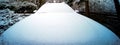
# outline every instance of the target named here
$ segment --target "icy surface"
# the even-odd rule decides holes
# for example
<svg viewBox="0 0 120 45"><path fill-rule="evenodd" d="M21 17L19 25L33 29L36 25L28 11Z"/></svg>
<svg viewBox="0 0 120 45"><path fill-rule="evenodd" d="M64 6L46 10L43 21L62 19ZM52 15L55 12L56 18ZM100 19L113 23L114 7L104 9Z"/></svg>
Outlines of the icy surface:
<svg viewBox="0 0 120 45"><path fill-rule="evenodd" d="M10 28L2 34L0 38L1 38L0 41L1 40L0 44L9 45L119 45L119 39L115 34L105 27L98 23L86 17L76 13L69 7L64 3L48 3L46 4L45 4L34 14L17 23ZM64 6L62 7L59 6ZM66 8L67 7L69 8Z"/></svg>

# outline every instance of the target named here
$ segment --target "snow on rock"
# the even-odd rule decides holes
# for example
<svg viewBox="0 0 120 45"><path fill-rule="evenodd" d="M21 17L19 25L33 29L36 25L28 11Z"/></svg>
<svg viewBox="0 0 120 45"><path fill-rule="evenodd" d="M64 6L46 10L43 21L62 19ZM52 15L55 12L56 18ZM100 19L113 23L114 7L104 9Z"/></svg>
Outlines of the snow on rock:
<svg viewBox="0 0 120 45"><path fill-rule="evenodd" d="M20 20L23 20L21 19L25 18L25 16L17 15L19 14L14 14L14 12L9 10L10 9L3 9L5 10L0 10L0 35L2 33L11 26Z"/></svg>
<svg viewBox="0 0 120 45"><path fill-rule="evenodd" d="M0 2L9 2L9 0L0 0Z"/></svg>
<svg viewBox="0 0 120 45"><path fill-rule="evenodd" d="M2 34L0 38L1 38L0 41L1 40L0 44L3 45L1 44L8 45L119 45L120 41L119 43L120 40L115 34L108 29L102 25L84 16L83 16L80 14L75 13L67 4L63 3L47 3L45 4L34 14L28 17L17 23L10 28Z"/></svg>

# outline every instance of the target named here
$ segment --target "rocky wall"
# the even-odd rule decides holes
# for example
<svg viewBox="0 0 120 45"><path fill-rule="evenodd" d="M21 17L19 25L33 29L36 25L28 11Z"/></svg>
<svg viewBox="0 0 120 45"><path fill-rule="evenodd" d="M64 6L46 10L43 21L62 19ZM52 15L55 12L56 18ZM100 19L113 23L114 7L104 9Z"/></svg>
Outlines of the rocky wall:
<svg viewBox="0 0 120 45"><path fill-rule="evenodd" d="M92 0L88 1L90 2L90 11L92 12L105 13L112 13L112 14L116 13L116 12L113 0Z"/></svg>

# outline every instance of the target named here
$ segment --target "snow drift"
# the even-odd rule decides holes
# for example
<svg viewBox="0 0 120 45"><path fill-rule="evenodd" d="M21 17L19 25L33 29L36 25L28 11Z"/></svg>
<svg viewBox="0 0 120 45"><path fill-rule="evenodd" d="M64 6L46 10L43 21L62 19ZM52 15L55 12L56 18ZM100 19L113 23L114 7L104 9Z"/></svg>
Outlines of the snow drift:
<svg viewBox="0 0 120 45"><path fill-rule="evenodd" d="M115 45L119 44L119 39L115 34L105 27L98 23L86 17L81 15L82 14L78 14L71 8L66 4L64 3L47 3L45 4L34 14L28 17L17 23L10 28L2 34L0 38L1 38L1 40L0 44L9 45Z"/></svg>

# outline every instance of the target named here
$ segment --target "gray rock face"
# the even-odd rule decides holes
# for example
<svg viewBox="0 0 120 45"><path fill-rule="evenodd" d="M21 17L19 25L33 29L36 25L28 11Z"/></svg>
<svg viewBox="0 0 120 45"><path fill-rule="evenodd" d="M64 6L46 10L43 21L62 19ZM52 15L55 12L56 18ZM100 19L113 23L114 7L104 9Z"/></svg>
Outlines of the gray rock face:
<svg viewBox="0 0 120 45"><path fill-rule="evenodd" d="M116 13L116 12L113 0L90 0L90 10L93 12L106 13Z"/></svg>
<svg viewBox="0 0 120 45"><path fill-rule="evenodd" d="M91 12L104 13L114 13L112 14L116 13L116 12L113 0L89 0L90 10ZM70 1L70 5L72 5L72 8L76 10L76 9L80 11L85 11L85 1L81 0L83 1L79 2L74 0L71 2ZM68 0L67 2L69 2ZM78 3L79 3L79 4L78 5ZM120 0L119 0L119 1L120 1Z"/></svg>

